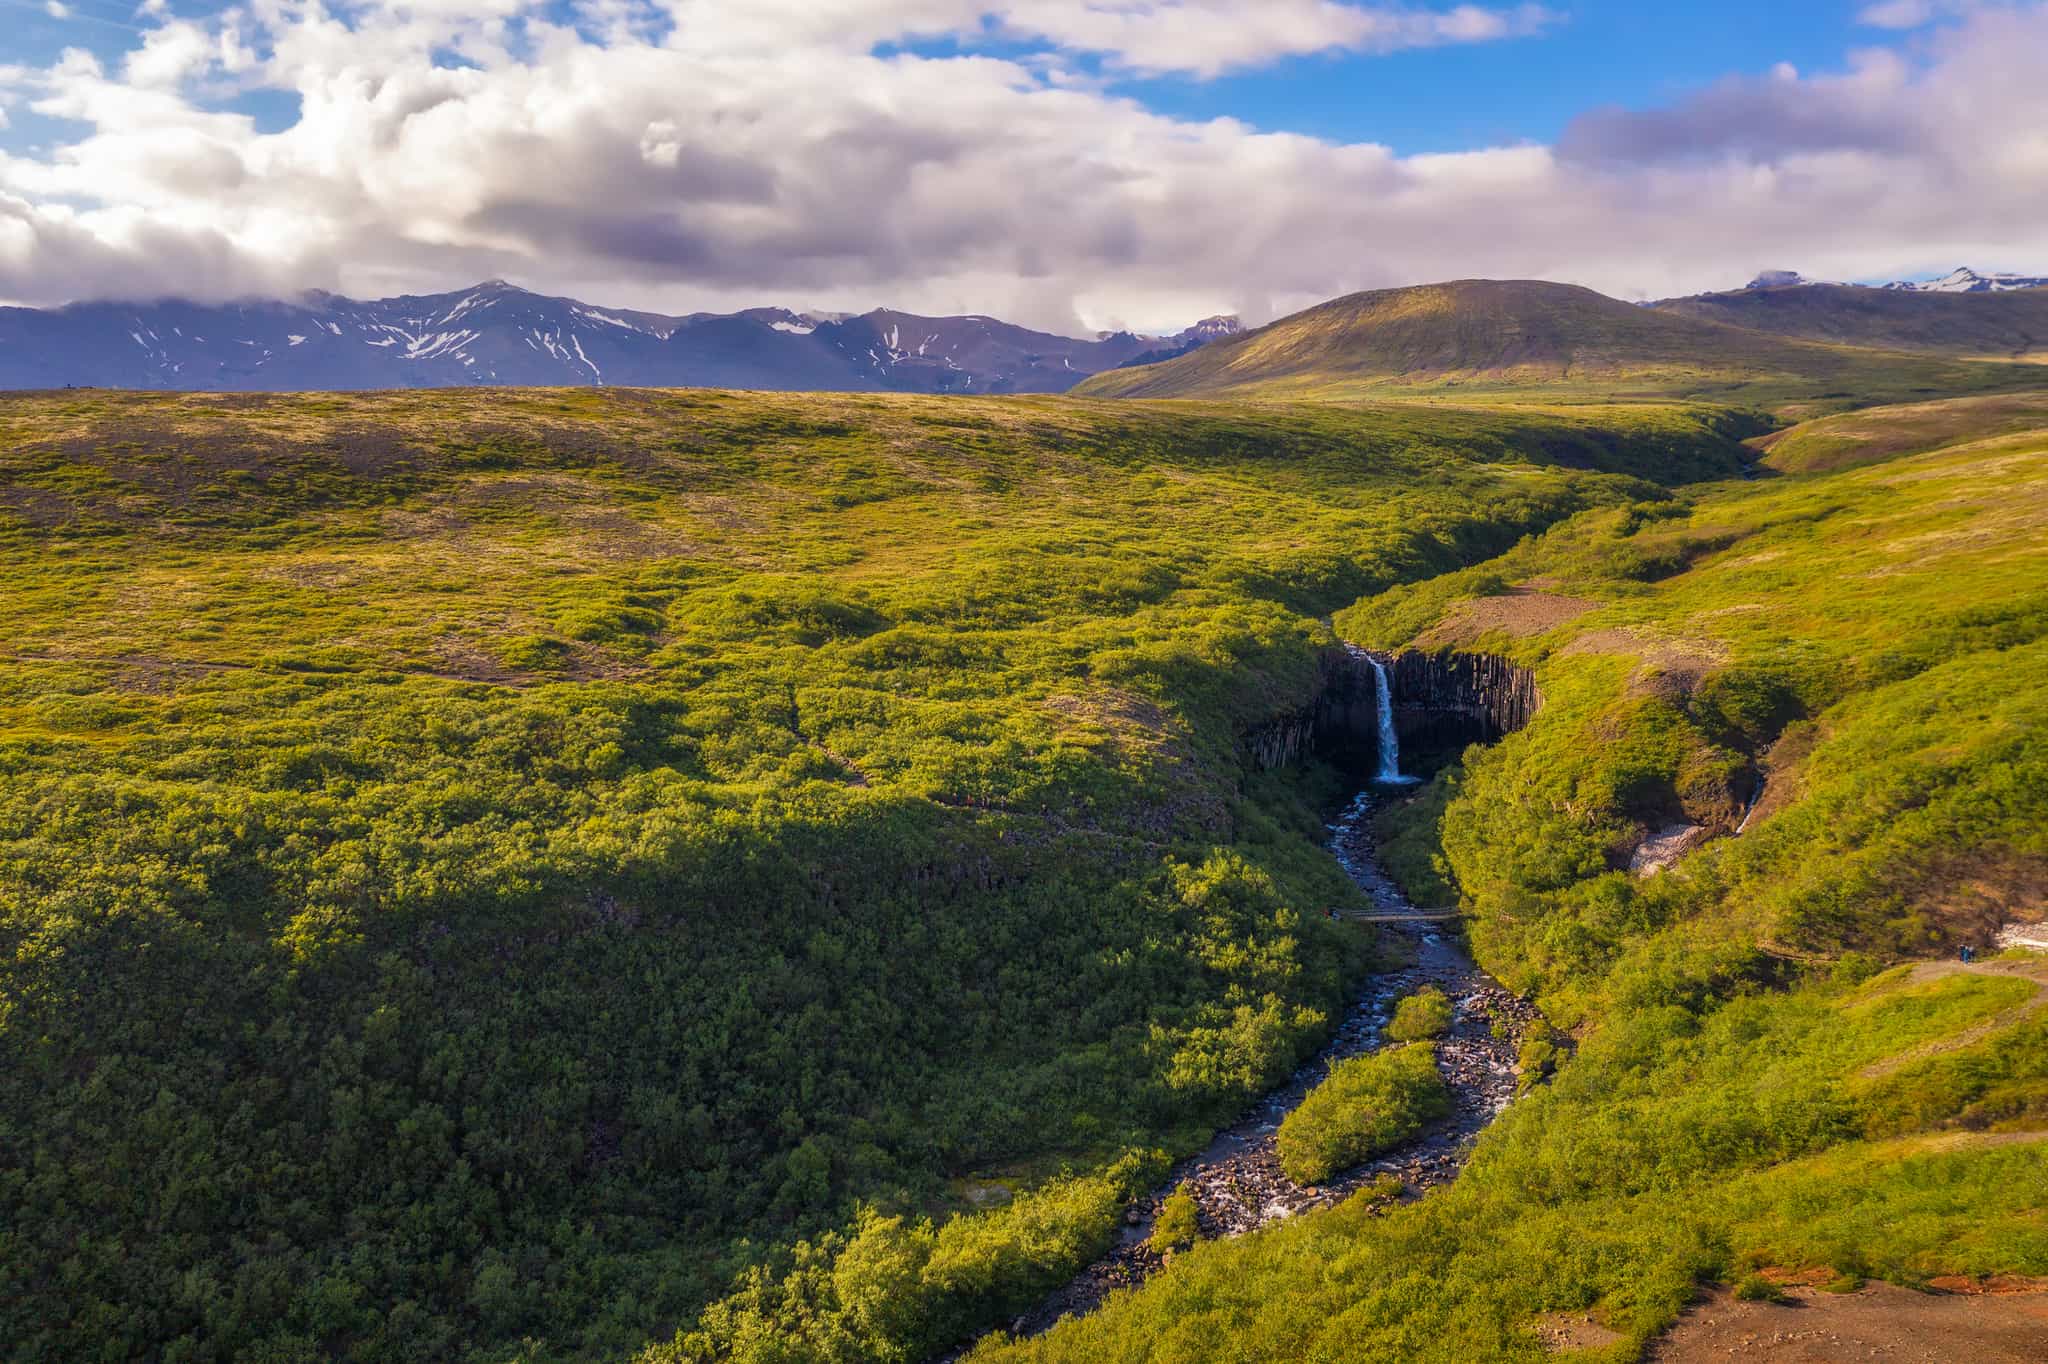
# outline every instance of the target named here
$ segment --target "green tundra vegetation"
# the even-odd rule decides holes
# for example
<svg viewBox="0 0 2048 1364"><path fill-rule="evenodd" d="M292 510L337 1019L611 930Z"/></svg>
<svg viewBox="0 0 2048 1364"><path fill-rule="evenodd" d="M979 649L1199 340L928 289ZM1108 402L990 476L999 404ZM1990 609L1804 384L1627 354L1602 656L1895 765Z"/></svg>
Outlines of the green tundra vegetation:
<svg viewBox="0 0 2048 1364"><path fill-rule="evenodd" d="M1680 484L1739 472L1754 419L1673 405L1549 411L1300 408L590 391L267 397L27 395L0 402L0 1326L11 1359L618 1359L650 1342L683 1357L906 1358L997 1324L1106 1243L1126 1201L1319 1044L1374 947L1320 912L1357 894L1317 844L1334 773L1261 770L1246 739L1312 702L1335 607L1491 558L1572 517L1664 514Z"/></svg>
<svg viewBox="0 0 2048 1364"><path fill-rule="evenodd" d="M1437 1067L1433 1043L1412 1042L1339 1061L1279 1126L1274 1147L1283 1172L1298 1185L1315 1186L1417 1135L1429 1121L1449 1114L1452 1097Z"/></svg>
<svg viewBox="0 0 2048 1364"><path fill-rule="evenodd" d="M2039 916L2048 886L2048 422L2018 419L2005 398L1834 417L1774 438L1761 477L1575 516L1489 562L1374 594L1336 617L1341 634L1376 647L1465 648L1502 654L1534 669L1545 704L1527 729L1465 758L1382 820L1400 875L1462 902L1479 961L1575 1036L1570 1056L1539 1038L1557 1072L1490 1127L1458 1181L1389 1212L1361 1199L1239 1240L1201 1245L1140 1290L1030 1342L986 1341L976 1361L1544 1360L1550 1351L1535 1327L1551 1313L1595 1314L1619 1339L1582 1357L1632 1361L1706 1281L1746 1283L1766 1265L1920 1284L1939 1274L2048 1273L2048 960L1991 950L2001 920ZM1660 875L1635 857L1647 837L1681 833Z"/></svg>
<svg viewBox="0 0 2048 1364"><path fill-rule="evenodd" d="M1397 1042L1413 1042L1431 1039L1441 1035L1448 1029L1453 1017L1452 1005L1447 995L1438 986L1428 985L1400 999L1385 1030L1387 1036Z"/></svg>
<svg viewBox="0 0 2048 1364"><path fill-rule="evenodd" d="M1829 417L1768 436L1757 417L1677 404L1283 406L592 391L219 398L62 393L0 402L0 1340L20 1359L855 1361L921 1359L1008 1321L1112 1241L1129 1201L1316 1048L1375 960L1371 938L1320 913L1359 894L1317 846L1342 775L1286 758L1336 634L1376 646L1486 649L1534 668L1546 703L1529 728L1452 766L1380 821L1390 864L1422 903L1463 905L1476 954L1572 1037L1531 1036L1528 1092L1484 1138L1462 1178L1407 1204L1372 1198L1181 1254L1147 1287L1029 1343L989 1337L979 1359L1539 1359L1544 1313L1596 1312L1631 1359L1706 1278L1737 1282L1773 1263L1912 1283L1938 1273L2047 1272L2048 972L2031 960L1947 961L2048 887L2048 402L2004 395Z"/></svg>
<svg viewBox="0 0 2048 1364"><path fill-rule="evenodd" d="M1164 1254L1191 1247L1200 1238L1199 1205L1193 1194L1184 1186L1177 1189L1164 1200L1155 1220L1149 1243L1155 1251Z"/></svg>

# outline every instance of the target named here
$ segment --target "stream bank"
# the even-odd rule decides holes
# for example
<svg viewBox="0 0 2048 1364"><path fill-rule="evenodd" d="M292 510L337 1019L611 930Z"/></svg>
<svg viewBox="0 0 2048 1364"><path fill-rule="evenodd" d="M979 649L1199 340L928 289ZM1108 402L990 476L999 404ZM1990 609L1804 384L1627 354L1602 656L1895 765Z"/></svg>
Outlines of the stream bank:
<svg viewBox="0 0 2048 1364"><path fill-rule="evenodd" d="M1236 1236L1346 1198L1384 1176L1396 1177L1411 1198L1458 1175L1474 1138L1508 1106L1516 1090L1515 1058L1523 1035L1538 1013L1483 972L1454 938L1427 924L1395 926L1412 953L1411 965L1373 978L1365 995L1351 1005L1323 1052L1215 1137L1202 1153L1178 1164L1153 1195L1133 1207L1112 1250L1010 1327L1013 1336L1039 1335L1065 1316L1090 1313L1115 1291L1141 1284L1165 1264L1147 1243L1166 1196L1185 1185L1196 1199L1203 1238ZM1383 1029L1398 999L1432 983L1454 1001L1453 1024L1437 1044L1440 1068L1453 1093L1453 1111L1412 1140L1320 1186L1296 1186L1279 1168L1274 1146L1277 1127L1337 1061L1376 1050L1383 1044ZM1376 913L1412 914L1417 910L1378 865L1371 840L1371 821L1379 797L1368 787L1331 824L1330 851L1371 899Z"/></svg>

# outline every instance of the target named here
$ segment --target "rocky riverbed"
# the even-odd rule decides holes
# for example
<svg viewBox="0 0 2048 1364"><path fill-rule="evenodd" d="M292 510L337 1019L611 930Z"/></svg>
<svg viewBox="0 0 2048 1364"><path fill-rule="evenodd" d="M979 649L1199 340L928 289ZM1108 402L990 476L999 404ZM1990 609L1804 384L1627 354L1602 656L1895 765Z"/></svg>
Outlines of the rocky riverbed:
<svg viewBox="0 0 2048 1364"><path fill-rule="evenodd" d="M1515 1059L1522 1035L1537 1012L1477 968L1454 938L1430 924L1386 926L1409 939L1413 961L1408 967L1375 977L1364 997L1352 1006L1325 1051L1213 1140L1207 1150L1177 1166L1155 1195L1131 1210L1116 1248L1011 1327L1014 1335L1040 1334L1065 1316L1090 1312L1113 1291L1141 1283L1164 1263L1147 1244L1155 1217L1168 1194L1185 1185L1197 1200L1204 1237L1236 1236L1317 1207L1331 1205L1390 1175L1410 1197L1456 1176L1475 1136L1507 1107L1516 1090ZM1324 1185L1296 1186L1279 1168L1273 1144L1278 1125L1338 1060L1376 1050L1396 1000L1428 984L1439 986L1455 1002L1454 1021L1438 1046L1439 1063L1455 1097L1453 1112L1412 1141ZM1370 840L1375 795L1361 793L1332 826L1331 851L1384 915L1418 912L1378 866Z"/></svg>

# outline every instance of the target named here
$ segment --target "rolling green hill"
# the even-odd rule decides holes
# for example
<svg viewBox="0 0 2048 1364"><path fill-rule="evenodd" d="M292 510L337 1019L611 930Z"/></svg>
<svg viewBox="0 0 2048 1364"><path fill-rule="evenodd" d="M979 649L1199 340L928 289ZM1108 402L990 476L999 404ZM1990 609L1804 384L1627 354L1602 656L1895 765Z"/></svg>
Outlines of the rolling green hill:
<svg viewBox="0 0 2048 1364"><path fill-rule="evenodd" d="M1682 409L1558 415L890 398L790 398L603 390L281 397L55 394L0 401L0 1336L9 1359L609 1359L674 1333L748 1267L857 1222L859 1205L946 1216L1006 1180L1031 1196L948 1222L951 1276L890 1309L935 1345L1003 1320L1107 1236L1123 1197L1316 1046L1368 947L1317 912L1357 893L1317 846L1330 774L1258 771L1244 737L1313 697L1329 611L1361 594L1486 557L1584 508L1665 496L1661 485L1744 468L1741 428Z"/></svg>
<svg viewBox="0 0 2048 1364"><path fill-rule="evenodd" d="M2048 879L2047 409L2038 395L1963 399L1827 418L1763 438L1753 418L1684 404L1215 403L531 390L283 397L48 394L0 400L0 1335L11 1358L824 1364L923 1359L1013 1320L1111 1241L1131 1200L1309 1055L1387 947L1322 913L1363 900L1320 845L1342 773L1258 755L1301 726L1336 638L1482 648L1535 669L1546 703L1529 729L1465 758L1383 821L1396 872L1466 906L1482 960L1571 1033L1577 1051L1491 1130L1462 1178L1411 1204L1350 1205L1181 1257L1143 1291L994 1359L1540 1359L1545 1314L1596 1312L1630 1359L1699 1284L1768 1265L1897 1278L2048 1270L2038 1193L2048 1096L2040 969L2021 961L1951 972L1929 961L2038 906ZM1627 870L1646 837L1685 821L1707 839L1656 878Z"/></svg>
<svg viewBox="0 0 2048 1364"><path fill-rule="evenodd" d="M1801 411L2040 384L2039 373L2021 367L1818 344L1630 305L1582 288L1541 282L1476 280L1356 294L1330 302L1166 363L1096 376L1074 390L1080 396L1143 398L1347 399L1398 394L1552 396L1560 398L1685 398Z"/></svg>
<svg viewBox="0 0 2048 1364"><path fill-rule="evenodd" d="M1841 414L1807 422L1755 439L1767 467L1790 473L1819 472L1876 462L1898 456L2048 430L2048 390L2032 392L1944 400Z"/></svg>
<svg viewBox="0 0 2048 1364"><path fill-rule="evenodd" d="M1963 293L1907 291L1824 284L1735 291L1662 301L1654 307L1667 315L1732 325L1808 341L1934 353L1963 358L2048 360L2048 289Z"/></svg>
<svg viewBox="0 0 2048 1364"><path fill-rule="evenodd" d="M1770 1273L1849 1290L1871 1276L1919 1287L1938 1275L2048 1274L2042 1194L2048 1151L2048 962L2036 954L1989 961L1998 924L2041 919L2048 863L2048 420L1956 403L1930 437L1924 410L1856 414L1865 435L1895 417L1906 434L1887 457L1836 469L1691 490L1673 502L1584 513L1492 562L1371 597L1338 615L1339 630L1370 645L1480 648L1533 667L1546 702L1529 728L1466 759L1381 822L1406 877L1465 904L1478 959L1576 1037L1577 1052L1488 1131L1458 1182L1391 1211L1364 1198L1239 1240L1201 1245L1138 1291L1032 1342L987 1341L977 1362L1368 1359L1542 1361L1557 1323L1578 1323L1591 1360L1633 1361L1706 1283ZM1631 871L1631 851L1676 824L1707 836L1659 875Z"/></svg>

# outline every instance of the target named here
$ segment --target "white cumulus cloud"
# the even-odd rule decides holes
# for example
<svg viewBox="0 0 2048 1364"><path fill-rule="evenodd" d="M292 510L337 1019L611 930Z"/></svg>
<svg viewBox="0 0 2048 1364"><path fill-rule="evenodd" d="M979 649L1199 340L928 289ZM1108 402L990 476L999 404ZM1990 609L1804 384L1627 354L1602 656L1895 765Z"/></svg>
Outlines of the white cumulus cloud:
<svg viewBox="0 0 2048 1364"><path fill-rule="evenodd" d="M0 69L0 95L70 129L33 153L0 154L0 299L44 303L84 296L272 294L317 286L361 294L452 287L491 275L621 306L682 310L768 303L997 313L1046 327L1165 326L1226 308L1260 318L1354 288L1480 275L1567 279L1633 297L1732 285L1767 265L1841 278L1957 265L2048 270L2039 226L2048 211L2048 3L1984 7L1916 38L1906 53L1878 47L1826 72L1769 67L1653 109L1589 111L1554 146L1516 145L1424 156L1152 111L1088 68L1200 76L1301 53L1509 39L1553 22L1537 7L1370 6L1315 0L662 0L586 0L573 24L525 0L256 0L204 22L159 12L118 61L71 52L48 67ZM248 91L296 103L280 127L236 110Z"/></svg>

